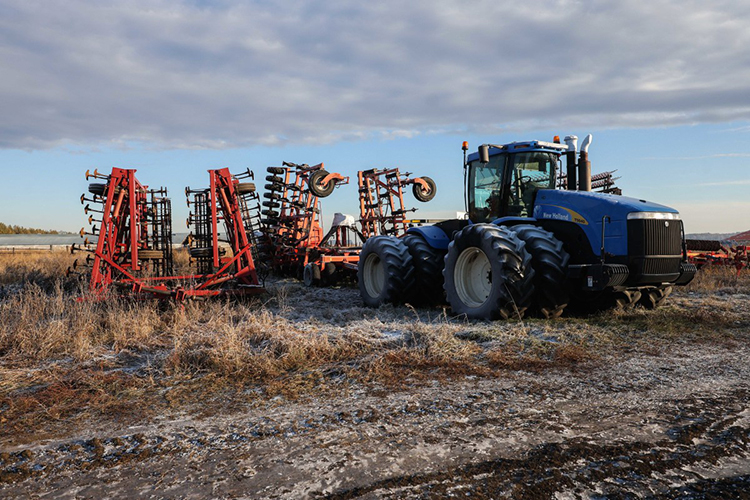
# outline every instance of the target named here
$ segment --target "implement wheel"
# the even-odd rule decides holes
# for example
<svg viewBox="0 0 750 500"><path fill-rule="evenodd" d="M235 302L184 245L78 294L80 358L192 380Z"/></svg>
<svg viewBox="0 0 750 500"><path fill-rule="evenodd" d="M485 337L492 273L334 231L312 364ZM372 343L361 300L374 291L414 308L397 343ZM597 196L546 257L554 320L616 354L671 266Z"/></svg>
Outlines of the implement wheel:
<svg viewBox="0 0 750 500"><path fill-rule="evenodd" d="M312 173L309 178L309 182L308 182L310 191L317 197L321 198L329 196L335 188L336 184L335 180L332 180L323 186L322 182L329 173L323 169L319 169Z"/></svg>
<svg viewBox="0 0 750 500"><path fill-rule="evenodd" d="M267 172L274 174L282 174L286 172L286 169L282 167L267 167Z"/></svg>
<svg viewBox="0 0 750 500"><path fill-rule="evenodd" d="M104 183L90 183L88 189L89 193L100 196L103 196L106 190L106 184Z"/></svg>
<svg viewBox="0 0 750 500"><path fill-rule="evenodd" d="M674 288L671 286L663 286L645 290L643 290L639 302L639 304L648 309L654 309L664 304Z"/></svg>
<svg viewBox="0 0 750 500"><path fill-rule="evenodd" d="M535 272L534 285L535 290L532 303L533 312L545 318L556 318L560 316L570 300L566 282L567 271L570 256L563 248L563 244L551 233L539 227L525 224L514 226L510 228L525 244L525 248L531 255L532 259L531 264Z"/></svg>
<svg viewBox="0 0 750 500"><path fill-rule="evenodd" d="M443 279L443 270L446 251L433 248L427 243L423 237L417 234L408 234L401 239L408 248L415 271L415 285L409 301L414 304L421 305L432 305L444 302Z"/></svg>
<svg viewBox="0 0 750 500"><path fill-rule="evenodd" d="M138 258L142 260L156 260L164 258L164 250L148 249L138 249Z"/></svg>
<svg viewBox="0 0 750 500"><path fill-rule="evenodd" d="M525 250L523 242L510 229L490 224L475 224L466 227L456 234L450 245L446 256L444 273L446 297L454 313L474 319L507 319L513 317L522 317L524 312L530 306L534 290L534 271L531 265L531 255Z"/></svg>
<svg viewBox="0 0 750 500"><path fill-rule="evenodd" d="M428 189L426 189L421 185L415 182L412 189L413 190L413 194L418 201L423 202L427 202L431 200L435 197L437 189L435 181L429 177L424 176L420 178L428 185Z"/></svg>
<svg viewBox="0 0 750 500"><path fill-rule="evenodd" d="M256 188L255 184L253 183L239 183L235 185L235 191L240 195L246 194L250 193L255 192Z"/></svg>
<svg viewBox="0 0 750 500"><path fill-rule="evenodd" d="M321 270L318 264L314 263L309 263L304 267L303 274L303 281L306 287L310 287L319 286L321 282Z"/></svg>
<svg viewBox="0 0 750 500"><path fill-rule="evenodd" d="M370 307L377 307L386 303L398 304L402 302L409 296L414 285L414 270L407 246L397 238L385 236L376 236L368 239L363 246L360 254L358 266L358 284L361 296L365 304Z"/></svg>

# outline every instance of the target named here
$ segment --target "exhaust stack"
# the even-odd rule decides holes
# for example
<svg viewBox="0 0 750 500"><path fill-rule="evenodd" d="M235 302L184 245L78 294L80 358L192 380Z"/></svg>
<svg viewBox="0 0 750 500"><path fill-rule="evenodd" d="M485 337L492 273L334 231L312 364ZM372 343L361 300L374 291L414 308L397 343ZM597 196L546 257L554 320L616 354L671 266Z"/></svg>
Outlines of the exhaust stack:
<svg viewBox="0 0 750 500"><path fill-rule="evenodd" d="M566 155L567 183L567 190L577 190L577 177L576 172L577 168L576 157L578 136L572 135L568 135L564 140L568 148Z"/></svg>
<svg viewBox="0 0 750 500"><path fill-rule="evenodd" d="M591 191L591 164L588 158L588 150L592 141L592 135L588 134L581 144L579 161L578 163L579 191Z"/></svg>

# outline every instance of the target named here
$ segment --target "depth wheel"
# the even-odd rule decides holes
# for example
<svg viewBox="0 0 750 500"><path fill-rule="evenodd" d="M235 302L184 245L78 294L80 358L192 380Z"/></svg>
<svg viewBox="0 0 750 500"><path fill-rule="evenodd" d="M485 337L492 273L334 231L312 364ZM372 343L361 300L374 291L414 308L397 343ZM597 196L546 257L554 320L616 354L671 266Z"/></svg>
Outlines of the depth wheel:
<svg viewBox="0 0 750 500"><path fill-rule="evenodd" d="M306 287L310 287L319 286L321 282L321 270L318 264L314 263L309 263L304 267L303 274L303 281Z"/></svg>
<svg viewBox="0 0 750 500"><path fill-rule="evenodd" d="M253 183L239 183L235 185L235 191L240 195L251 193L255 192L256 188L255 184Z"/></svg>
<svg viewBox="0 0 750 500"><path fill-rule="evenodd" d="M407 247L402 241L394 237L382 236L376 236L368 239L363 246L360 255L358 266L358 284L361 296L365 304L370 307L377 307L386 303L398 304L409 296L414 285L414 270L411 257Z"/></svg>
<svg viewBox="0 0 750 500"><path fill-rule="evenodd" d="M333 179L323 186L322 182L329 173L323 169L319 169L311 174L308 181L310 191L317 197L321 198L329 196L335 188L336 183Z"/></svg>
<svg viewBox="0 0 750 500"><path fill-rule="evenodd" d="M426 190L421 184L414 182L412 190L413 190L413 194L418 201L423 202L427 202L431 200L435 197L437 188L434 180L426 176L420 177L428 186Z"/></svg>
<svg viewBox="0 0 750 500"><path fill-rule="evenodd" d="M415 284L409 302L420 305L433 305L445 302L443 287L443 270L446 251L432 248L420 234L408 234L401 239L408 248L415 271Z"/></svg>
<svg viewBox="0 0 750 500"><path fill-rule="evenodd" d="M535 290L532 303L533 312L547 319L560 317L570 300L568 289L566 285L568 264L570 259L569 255L563 248L563 244L551 233L539 227L531 225L518 225L510 228L525 244L525 248L531 255L532 259L531 264L535 272L534 284Z"/></svg>
<svg viewBox="0 0 750 500"><path fill-rule="evenodd" d="M474 319L507 319L513 317L522 317L531 302L534 290L534 271L531 265L531 255L525 250L523 242L510 229L490 224L474 224L467 227L457 233L450 244L445 260L444 273L446 297L454 313Z"/></svg>

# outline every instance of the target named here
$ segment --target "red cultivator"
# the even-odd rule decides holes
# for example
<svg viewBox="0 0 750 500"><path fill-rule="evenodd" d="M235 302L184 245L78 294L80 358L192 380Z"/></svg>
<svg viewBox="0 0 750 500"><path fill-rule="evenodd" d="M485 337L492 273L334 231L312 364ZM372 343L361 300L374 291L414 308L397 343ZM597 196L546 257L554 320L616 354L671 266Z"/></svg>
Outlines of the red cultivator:
<svg viewBox="0 0 750 500"><path fill-rule="evenodd" d="M360 210L359 231L353 217L336 213L331 228L318 247L311 249L310 256L303 270L303 281L308 286L323 284L330 284L342 277L356 274L362 245L367 238L380 235L404 236L410 222L405 215L417 209L405 209L403 194L405 188L411 184L415 198L424 202L431 200L436 195L436 185L430 177L410 178L410 174L402 174L396 168L380 170L376 169L358 172L358 186Z"/></svg>
<svg viewBox="0 0 750 500"><path fill-rule="evenodd" d="M403 191L406 186L412 185L414 195L419 201L426 202L431 200L436 195L436 186L433 180L428 177L410 179L410 173L401 174L397 168L380 170L376 169L358 172L360 215L360 222L365 239L377 235L400 236L406 233L408 226L406 218L406 213L416 211L416 209L404 209Z"/></svg>
<svg viewBox="0 0 750 500"><path fill-rule="evenodd" d="M324 170L322 164L311 166L284 162L282 167L268 167L262 213L264 240L259 247L262 260L270 262L276 272L303 279L308 286L333 283L342 275L356 272L361 246L368 237L382 234L404 235L408 224L406 214L416 209L404 209L403 193L405 186L412 185L416 198L426 202L434 197L436 190L434 182L427 177L412 179L395 169L373 170L358 173L360 209L360 230L353 217L336 213L331 229L324 235L320 219L320 198L329 196L337 186L348 184L349 178Z"/></svg>
<svg viewBox="0 0 750 500"><path fill-rule="evenodd" d="M112 285L140 294L181 300L187 297L201 297L228 294L254 294L264 291L259 283L252 255L254 227L250 204L258 200L253 183L240 183L239 178L253 176L249 171L242 176L232 176L226 168L210 171L210 188L201 190L186 189L186 194L192 194L195 213L191 213L188 223L195 226L195 247L190 249L191 255L197 261L198 273L173 277L171 207L166 189L150 190L136 179L135 170L114 168L108 177L94 171L93 177L107 181L103 183L92 183L89 188L92 198L81 195L81 203L88 201L84 211L102 215L99 221L89 216L89 223L101 222L100 229L93 225L90 232L81 229L81 237L85 237L83 248L73 247L72 251L88 251L85 264L91 267L90 289L100 296ZM221 222L225 231L223 240L218 236ZM97 237L94 249L87 235ZM98 205L101 209L92 208L91 203Z"/></svg>
<svg viewBox="0 0 750 500"><path fill-rule="evenodd" d="M747 245L725 246L720 241L708 240L692 240L688 239L686 242L688 259L692 263L699 269L708 266L735 266L738 276L742 269L750 265L750 255Z"/></svg>

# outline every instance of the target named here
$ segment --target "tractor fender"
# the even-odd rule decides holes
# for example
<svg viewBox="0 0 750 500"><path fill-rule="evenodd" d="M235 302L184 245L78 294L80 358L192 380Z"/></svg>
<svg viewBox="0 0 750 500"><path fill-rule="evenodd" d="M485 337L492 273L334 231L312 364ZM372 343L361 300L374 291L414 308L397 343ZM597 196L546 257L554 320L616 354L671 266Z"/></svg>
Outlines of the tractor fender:
<svg viewBox="0 0 750 500"><path fill-rule="evenodd" d="M434 226L428 226L412 227L407 230L407 234L418 234L423 237L430 247L446 251L450 242L450 238L442 228L432 225Z"/></svg>
<svg viewBox="0 0 750 500"><path fill-rule="evenodd" d="M538 225L537 219L528 217L524 217L506 216L508 217L503 217L493 220L492 224L496 225L509 227L520 224L525 224Z"/></svg>

